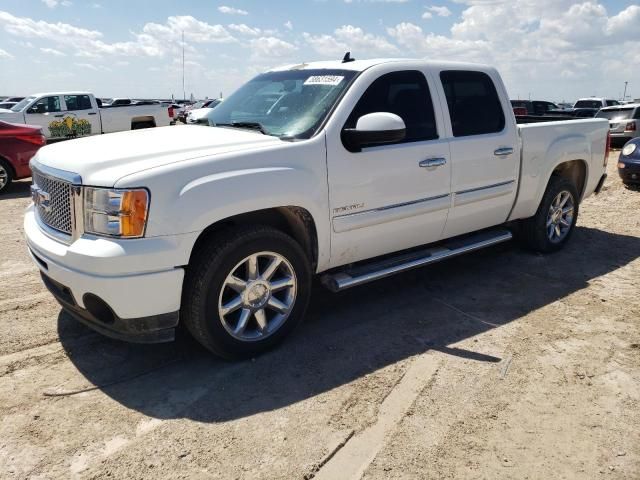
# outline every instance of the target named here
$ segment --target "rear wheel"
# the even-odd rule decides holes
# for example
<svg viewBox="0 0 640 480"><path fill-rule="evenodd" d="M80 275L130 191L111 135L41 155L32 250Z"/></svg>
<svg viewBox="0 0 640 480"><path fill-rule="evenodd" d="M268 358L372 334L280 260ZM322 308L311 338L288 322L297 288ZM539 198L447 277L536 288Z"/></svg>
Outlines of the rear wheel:
<svg viewBox="0 0 640 480"><path fill-rule="evenodd" d="M213 352L226 358L241 358L254 356L276 345L302 320L310 296L311 272L308 260L299 244L286 234L270 227L237 227L220 234L194 254L185 281L183 297L182 318L191 334L203 345Z"/></svg>
<svg viewBox="0 0 640 480"><path fill-rule="evenodd" d="M147 121L143 122L137 122L132 124L132 130L141 129L151 128L155 127L155 126L154 122L150 121Z"/></svg>
<svg viewBox="0 0 640 480"><path fill-rule="evenodd" d="M5 161L0 159L0 193L6 192L10 186L13 180L12 171L10 167Z"/></svg>
<svg viewBox="0 0 640 480"><path fill-rule="evenodd" d="M579 207L577 190L574 184L565 178L557 176L552 176L538 209L534 216L523 221L521 227L520 235L527 246L538 252L548 253L560 250L569 240L573 232L577 220Z"/></svg>

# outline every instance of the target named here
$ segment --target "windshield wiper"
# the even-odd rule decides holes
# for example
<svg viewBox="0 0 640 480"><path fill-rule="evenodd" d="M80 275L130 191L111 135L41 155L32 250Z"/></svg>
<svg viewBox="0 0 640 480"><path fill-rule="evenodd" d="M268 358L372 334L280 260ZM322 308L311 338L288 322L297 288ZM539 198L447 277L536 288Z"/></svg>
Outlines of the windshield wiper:
<svg viewBox="0 0 640 480"><path fill-rule="evenodd" d="M268 131L264 127L261 123L257 122L232 122L230 123L214 123L213 126L238 128L255 130L265 135L269 135Z"/></svg>

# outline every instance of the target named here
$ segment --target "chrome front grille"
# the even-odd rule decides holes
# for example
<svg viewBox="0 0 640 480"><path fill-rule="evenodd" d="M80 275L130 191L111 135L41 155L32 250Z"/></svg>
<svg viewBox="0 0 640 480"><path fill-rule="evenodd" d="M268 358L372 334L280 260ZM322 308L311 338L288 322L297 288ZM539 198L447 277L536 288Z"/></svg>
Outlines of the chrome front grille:
<svg viewBox="0 0 640 480"><path fill-rule="evenodd" d="M68 235L72 235L73 229L73 211L72 184L68 182L42 173L34 168L32 172L33 183L36 188L34 190L34 201L38 216L45 225L53 229Z"/></svg>

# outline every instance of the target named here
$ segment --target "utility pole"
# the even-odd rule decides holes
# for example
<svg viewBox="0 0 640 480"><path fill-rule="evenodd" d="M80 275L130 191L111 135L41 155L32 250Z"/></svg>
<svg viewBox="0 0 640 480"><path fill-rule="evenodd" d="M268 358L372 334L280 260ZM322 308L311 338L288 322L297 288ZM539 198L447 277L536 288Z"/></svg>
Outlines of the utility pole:
<svg viewBox="0 0 640 480"><path fill-rule="evenodd" d="M185 79L185 60L184 39L184 31L182 31L182 76L183 96L183 100L186 101Z"/></svg>
<svg viewBox="0 0 640 480"><path fill-rule="evenodd" d="M629 81L625 81L624 84L625 84L624 91L622 99L623 101L626 100L626 94L628 82Z"/></svg>

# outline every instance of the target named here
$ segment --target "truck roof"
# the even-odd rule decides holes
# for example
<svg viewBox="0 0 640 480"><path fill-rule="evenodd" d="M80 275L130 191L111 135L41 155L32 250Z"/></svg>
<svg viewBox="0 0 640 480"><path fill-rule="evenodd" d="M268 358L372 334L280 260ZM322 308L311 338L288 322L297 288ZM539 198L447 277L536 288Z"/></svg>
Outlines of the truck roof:
<svg viewBox="0 0 640 480"><path fill-rule="evenodd" d="M296 64L292 64L274 68L270 71L302 70L321 69L333 69L344 70L363 71L373 66L382 64L393 63L409 63L413 65L417 63L426 66L445 66L453 68L466 69L476 69L480 68L487 69L494 69L488 65L465 62L457 62L402 58L385 58L383 59L376 59L354 60L343 63L341 60L331 61L322 61Z"/></svg>
<svg viewBox="0 0 640 480"><path fill-rule="evenodd" d="M29 95L34 97L45 96L66 95L94 95L90 92L82 91L65 91L61 92L44 92L36 93Z"/></svg>
<svg viewBox="0 0 640 480"><path fill-rule="evenodd" d="M623 104L611 106L604 107L600 110L614 110L627 109L631 109L640 107L640 103L630 103L626 104Z"/></svg>

